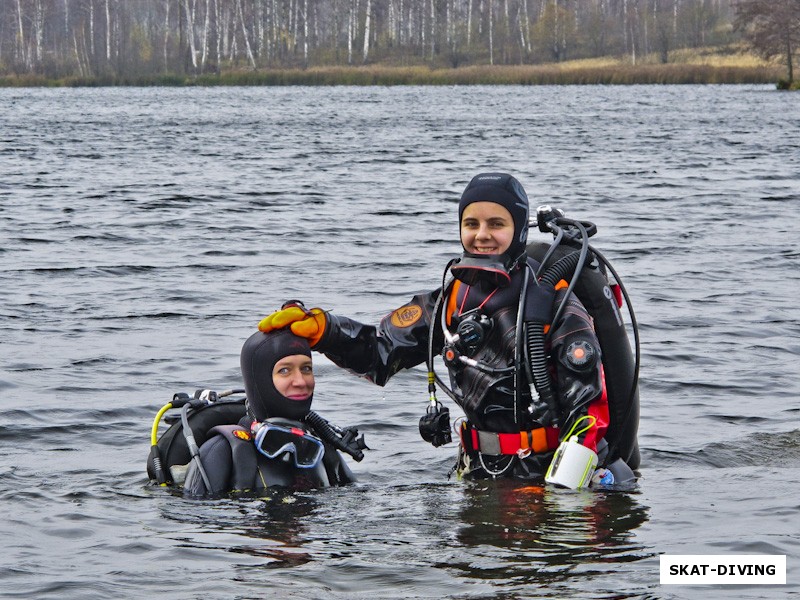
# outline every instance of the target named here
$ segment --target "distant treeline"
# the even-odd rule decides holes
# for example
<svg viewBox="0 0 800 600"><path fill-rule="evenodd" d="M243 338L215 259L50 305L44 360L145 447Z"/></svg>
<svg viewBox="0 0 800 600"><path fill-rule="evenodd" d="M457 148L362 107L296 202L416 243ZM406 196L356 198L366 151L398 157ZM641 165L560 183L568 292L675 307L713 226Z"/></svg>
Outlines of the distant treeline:
<svg viewBox="0 0 800 600"><path fill-rule="evenodd" d="M425 65L438 68L472 65L531 65L613 55L628 56L632 65L655 53L665 64L674 49L726 45L739 39L733 28L732 0L1 0L0 5L0 76L18 75L51 78L126 78L214 74L243 69L264 70L373 64L400 66Z"/></svg>

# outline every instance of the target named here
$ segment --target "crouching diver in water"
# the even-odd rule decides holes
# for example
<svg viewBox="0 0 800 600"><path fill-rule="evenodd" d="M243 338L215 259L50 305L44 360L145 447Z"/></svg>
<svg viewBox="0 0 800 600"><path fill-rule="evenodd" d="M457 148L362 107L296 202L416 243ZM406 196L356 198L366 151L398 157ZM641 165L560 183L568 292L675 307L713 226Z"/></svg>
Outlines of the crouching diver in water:
<svg viewBox="0 0 800 600"><path fill-rule="evenodd" d="M190 417L172 427L182 427L184 436L168 430L154 447L147 465L152 478L160 483L175 482L163 469L167 466L171 475L177 472L182 460L188 463L183 484L183 496L194 498L217 496L230 492L260 493L269 488L278 487L300 490L340 485L354 481L355 477L337 450L345 451L360 461L363 457L364 441L354 428L338 429L311 410L315 381L308 341L286 329L268 334L257 332L246 341L241 352L241 365L246 397L243 403L226 402L215 397L210 405L207 398L184 399L186 407L196 406Z"/></svg>
<svg viewBox="0 0 800 600"><path fill-rule="evenodd" d="M568 220L559 212L543 208L539 228L556 236L552 245L528 246L529 207L526 193L517 179L505 173L485 173L472 178L459 201L459 219L463 256L447 265L441 289L420 295L385 317L377 328L317 309L288 305L262 320L258 329L268 332L288 326L337 364L382 385L399 370L428 363L430 404L419 425L422 436L436 447L450 441L449 412L435 397L437 383L463 410L467 418L459 425L460 444L456 470L461 476L541 479L562 485L558 470L579 467L581 476L566 487L584 487L593 476L595 484L635 483L639 459L636 431L638 420L637 373L617 302L606 274L607 261L587 243L596 228L591 223ZM449 386L434 373L434 356L440 353L449 373ZM604 344L599 339L593 321L602 321ZM577 295L587 297L593 310L591 315Z"/></svg>

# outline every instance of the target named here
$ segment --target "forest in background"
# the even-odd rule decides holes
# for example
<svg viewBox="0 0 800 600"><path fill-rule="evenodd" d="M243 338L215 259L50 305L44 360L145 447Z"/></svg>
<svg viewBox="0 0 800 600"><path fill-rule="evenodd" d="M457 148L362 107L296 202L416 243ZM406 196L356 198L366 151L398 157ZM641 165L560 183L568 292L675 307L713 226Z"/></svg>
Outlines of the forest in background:
<svg viewBox="0 0 800 600"><path fill-rule="evenodd" d="M472 67L538 65L613 56L633 68L649 61L668 65L681 50L712 47L731 54L740 51L741 34L735 29L733 0L0 0L0 78L35 76L53 80L68 78L111 80L157 77L204 77L269 71L369 66L446 69Z"/></svg>

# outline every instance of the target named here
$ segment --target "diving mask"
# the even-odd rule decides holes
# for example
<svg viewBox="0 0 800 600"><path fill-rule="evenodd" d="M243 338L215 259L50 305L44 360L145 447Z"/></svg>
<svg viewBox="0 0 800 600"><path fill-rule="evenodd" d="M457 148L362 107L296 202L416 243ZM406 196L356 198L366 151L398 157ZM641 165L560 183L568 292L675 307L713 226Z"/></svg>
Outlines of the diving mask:
<svg viewBox="0 0 800 600"><path fill-rule="evenodd" d="M496 287L505 287L510 284L511 280L510 272L513 265L508 265L509 261L505 254L493 255L478 255L465 252L461 258L449 268L454 277L465 284L472 285L485 281Z"/></svg>
<svg viewBox="0 0 800 600"><path fill-rule="evenodd" d="M323 442L299 427L286 426L268 422L262 422L255 425L255 440L256 450L268 458L274 459L285 453L291 454L296 467L304 469L313 468L318 465L324 454L324 447Z"/></svg>

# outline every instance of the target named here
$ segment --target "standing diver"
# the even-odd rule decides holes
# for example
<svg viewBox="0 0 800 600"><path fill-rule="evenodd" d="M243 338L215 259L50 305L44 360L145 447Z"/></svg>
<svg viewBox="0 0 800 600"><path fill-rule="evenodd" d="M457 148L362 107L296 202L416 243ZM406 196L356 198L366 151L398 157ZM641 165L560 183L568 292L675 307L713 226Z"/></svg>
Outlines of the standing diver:
<svg viewBox="0 0 800 600"><path fill-rule="evenodd" d="M246 395L245 407L246 413L237 424L217 425L208 432L208 439L199 447L199 459L190 462L183 488L184 496L195 498L220 495L229 492L262 493L266 488L279 487L300 490L340 485L354 481L355 477L334 446L338 436L323 435L331 432L331 425L311 410L315 381L308 341L287 329L267 334L258 331L246 341L239 356Z"/></svg>
<svg viewBox="0 0 800 600"><path fill-rule="evenodd" d="M606 482L635 482L635 473L616 452L611 457L605 437L610 418L599 342L590 315L563 279L542 277L540 264L526 254L529 216L528 197L518 180L506 173L482 173L471 179L459 201L460 236L464 253L446 267L442 288L421 294L383 318L378 328L315 308L310 310L292 302L260 321L259 330L268 332L289 326L296 335L307 338L312 348L342 366L382 386L398 371L428 362L431 405L419 425L422 436L436 446L450 441L448 411L435 398L435 383L439 383L463 410L467 420L459 426L460 444L456 468L459 475L480 478L499 476L539 480L547 474L560 443L572 440L595 453L612 474L601 468L596 475ZM449 388L440 382L433 371L433 354L441 354L449 373ZM537 350L536 331L541 339L541 350Z"/></svg>

